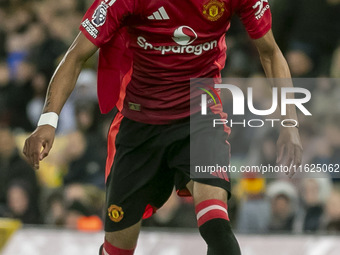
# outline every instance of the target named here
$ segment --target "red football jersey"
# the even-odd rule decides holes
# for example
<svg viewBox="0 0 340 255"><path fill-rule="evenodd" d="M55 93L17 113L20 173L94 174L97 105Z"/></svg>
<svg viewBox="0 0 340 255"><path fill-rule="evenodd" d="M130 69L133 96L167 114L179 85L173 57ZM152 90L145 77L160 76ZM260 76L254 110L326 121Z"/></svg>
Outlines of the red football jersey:
<svg viewBox="0 0 340 255"><path fill-rule="evenodd" d="M231 16L235 13L240 17L250 37L256 39L266 34L271 28L271 16L267 0L127 0L96 0L85 15L81 24L80 29L90 41L100 48L111 47L112 39L123 27L127 28L128 35L127 46L130 50L133 62L131 79L127 85L122 114L135 121L153 124L164 124L190 115L190 78L207 77L215 78L220 76L220 72L224 65L226 58L226 52L225 35L230 25ZM104 83L111 84L110 76L106 76Z"/></svg>

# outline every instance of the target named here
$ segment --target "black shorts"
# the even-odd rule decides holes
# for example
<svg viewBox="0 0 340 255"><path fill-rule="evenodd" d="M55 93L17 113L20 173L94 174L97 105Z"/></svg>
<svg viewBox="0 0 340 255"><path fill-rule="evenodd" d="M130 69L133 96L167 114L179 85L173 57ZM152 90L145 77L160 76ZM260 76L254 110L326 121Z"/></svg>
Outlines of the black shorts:
<svg viewBox="0 0 340 255"><path fill-rule="evenodd" d="M124 117L118 111L110 128L108 139L108 156L106 168L106 208L105 231L110 232L121 230L135 224L142 218L146 218L150 216L168 200L175 184L178 195L190 195L185 186L191 179L198 182L220 187L226 190L230 197L230 185L229 178L225 176L202 178L202 176L190 176L190 117L168 125L153 125L133 121ZM209 154L209 150L203 153L209 157L217 158L220 165L229 166L230 151L229 144L226 140L228 135L222 126L214 130L197 125L200 128L194 131L194 135L199 138L199 144L194 144L203 148L214 148L215 152ZM207 123L211 124L216 115L211 113L206 116ZM191 116L191 123L195 119Z"/></svg>

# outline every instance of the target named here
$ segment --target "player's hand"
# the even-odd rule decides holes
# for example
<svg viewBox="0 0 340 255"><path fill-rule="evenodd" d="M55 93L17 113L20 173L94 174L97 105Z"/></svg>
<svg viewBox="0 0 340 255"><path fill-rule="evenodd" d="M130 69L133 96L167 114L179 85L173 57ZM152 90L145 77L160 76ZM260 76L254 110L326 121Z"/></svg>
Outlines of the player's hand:
<svg viewBox="0 0 340 255"><path fill-rule="evenodd" d="M296 166L295 170L301 165L302 157L302 147L300 138L298 128L294 127L282 127L280 131L280 135L277 144L277 162L279 165L288 166L290 169L290 171L286 173L290 178L295 174L294 168L291 166Z"/></svg>
<svg viewBox="0 0 340 255"><path fill-rule="evenodd" d="M37 170L39 169L39 161L43 160L47 155L48 155L53 143L55 135L55 128L49 125L44 125L36 128L36 130L26 139L25 144L23 150L24 155L26 156L31 166Z"/></svg>

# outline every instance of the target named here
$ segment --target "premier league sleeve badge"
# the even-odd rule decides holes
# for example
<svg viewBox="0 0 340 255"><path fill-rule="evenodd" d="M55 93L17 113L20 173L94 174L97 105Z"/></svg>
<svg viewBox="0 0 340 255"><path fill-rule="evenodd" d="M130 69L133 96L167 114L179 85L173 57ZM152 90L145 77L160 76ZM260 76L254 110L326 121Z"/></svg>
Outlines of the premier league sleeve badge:
<svg viewBox="0 0 340 255"><path fill-rule="evenodd" d="M100 27L101 26L105 23L107 14L107 11L108 5L106 5L103 1L96 9L92 17L92 22L96 27Z"/></svg>

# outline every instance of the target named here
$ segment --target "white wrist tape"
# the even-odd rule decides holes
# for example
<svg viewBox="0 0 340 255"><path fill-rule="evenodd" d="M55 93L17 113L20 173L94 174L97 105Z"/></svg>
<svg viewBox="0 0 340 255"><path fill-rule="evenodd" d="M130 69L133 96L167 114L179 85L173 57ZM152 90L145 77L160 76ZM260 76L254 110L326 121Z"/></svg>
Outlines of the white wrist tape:
<svg viewBox="0 0 340 255"><path fill-rule="evenodd" d="M54 112L49 112L41 115L39 120L37 126L48 125L53 126L51 127L57 128L58 119L58 115Z"/></svg>

